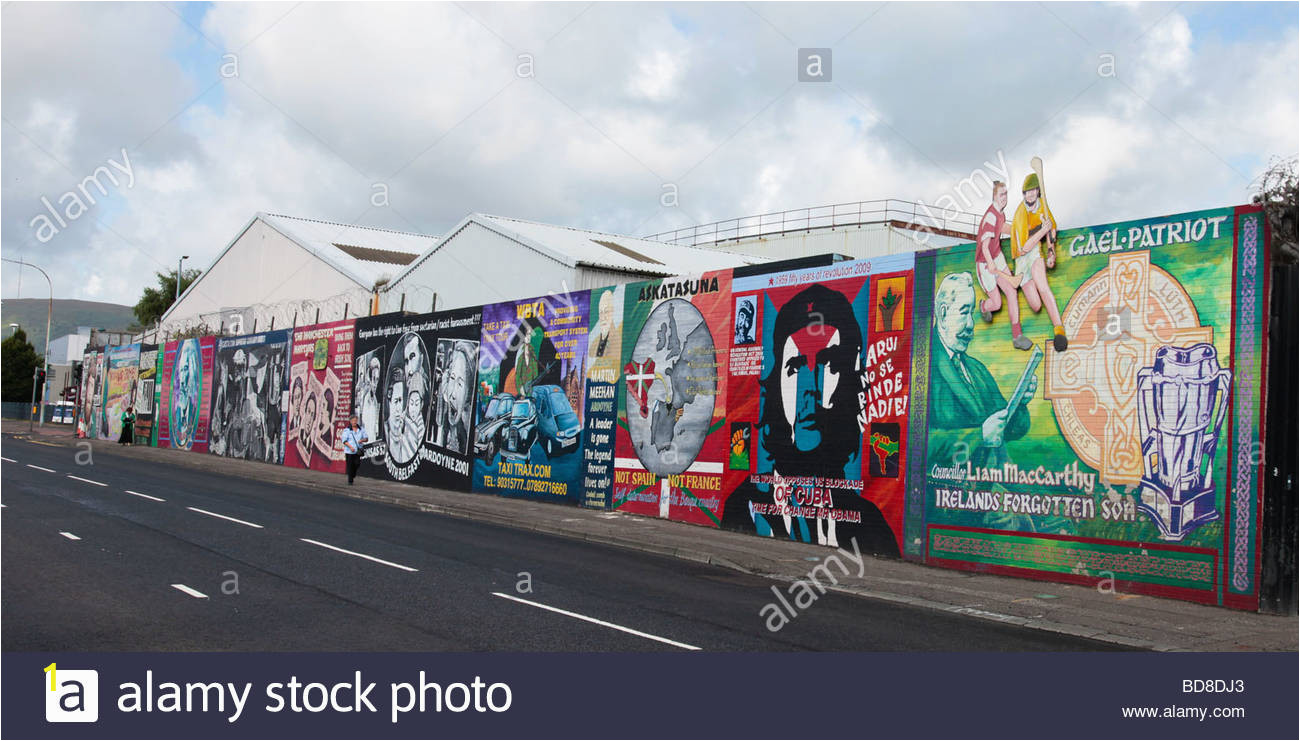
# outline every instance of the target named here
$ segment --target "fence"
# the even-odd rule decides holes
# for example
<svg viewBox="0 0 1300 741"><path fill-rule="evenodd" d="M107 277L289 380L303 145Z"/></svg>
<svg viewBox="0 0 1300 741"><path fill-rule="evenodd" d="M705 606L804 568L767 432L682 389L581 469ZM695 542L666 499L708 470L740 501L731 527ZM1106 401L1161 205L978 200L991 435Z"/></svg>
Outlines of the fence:
<svg viewBox="0 0 1300 741"><path fill-rule="evenodd" d="M735 218L663 232L645 237L645 239L689 246L737 241L816 229L886 223L905 228L954 236L973 238L977 231L980 215L961 211L949 218L923 203L890 199L884 199L804 208Z"/></svg>

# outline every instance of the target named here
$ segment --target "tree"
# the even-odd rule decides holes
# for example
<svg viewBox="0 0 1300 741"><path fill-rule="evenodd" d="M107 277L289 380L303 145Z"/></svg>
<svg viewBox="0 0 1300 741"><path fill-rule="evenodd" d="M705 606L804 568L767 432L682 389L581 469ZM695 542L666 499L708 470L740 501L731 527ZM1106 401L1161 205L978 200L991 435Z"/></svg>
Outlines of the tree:
<svg viewBox="0 0 1300 741"><path fill-rule="evenodd" d="M141 325L148 327L155 325L174 302L177 294L176 285L176 271L155 273L158 283L157 287L146 287L139 301L134 307L134 314ZM183 271L181 278L181 293L201 275L200 270L192 269Z"/></svg>
<svg viewBox="0 0 1300 741"><path fill-rule="evenodd" d="M11 336L0 342L0 363L3 367L0 380L0 399L7 402L30 402L32 398L34 374L42 359L28 340L25 332L19 327Z"/></svg>
<svg viewBox="0 0 1300 741"><path fill-rule="evenodd" d="M1297 211L1298 203L1297 156L1286 159L1274 158L1268 170L1255 181L1257 191L1251 202L1263 205L1270 229L1273 248L1272 257L1275 262L1282 264L1294 264L1297 260Z"/></svg>

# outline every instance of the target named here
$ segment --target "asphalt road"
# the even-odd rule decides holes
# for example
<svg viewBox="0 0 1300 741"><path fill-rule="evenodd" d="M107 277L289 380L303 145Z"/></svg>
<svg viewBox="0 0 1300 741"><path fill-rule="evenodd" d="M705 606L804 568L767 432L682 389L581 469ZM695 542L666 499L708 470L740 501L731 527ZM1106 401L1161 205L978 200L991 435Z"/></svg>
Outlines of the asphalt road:
<svg viewBox="0 0 1300 741"><path fill-rule="evenodd" d="M151 464L97 450L93 465L77 465L69 448L5 438L0 456L0 558L0 643L5 651L63 650L432 651L787 651L1074 651L1115 650L1111 644L918 608L828 592L777 632L769 632L760 611L775 598L771 581L715 567L484 523L428 514L237 477L223 477L177 465Z"/></svg>

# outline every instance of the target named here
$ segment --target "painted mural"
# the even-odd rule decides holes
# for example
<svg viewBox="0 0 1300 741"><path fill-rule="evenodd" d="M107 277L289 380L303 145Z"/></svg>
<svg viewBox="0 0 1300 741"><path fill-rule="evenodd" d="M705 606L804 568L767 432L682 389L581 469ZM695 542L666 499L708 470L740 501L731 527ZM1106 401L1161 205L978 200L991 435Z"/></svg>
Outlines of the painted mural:
<svg viewBox="0 0 1300 741"><path fill-rule="evenodd" d="M90 438L97 437L98 432L95 413L99 405L95 401L100 397L101 387L100 383L101 373L102 352L95 351L84 353L83 360L81 387L78 392L78 403L79 433Z"/></svg>
<svg viewBox="0 0 1300 741"><path fill-rule="evenodd" d="M588 336L589 293L584 291L484 306L478 374L473 409L476 419L473 443L475 491L577 503L581 501L583 468L582 439ZM452 398L453 409L460 400Z"/></svg>
<svg viewBox="0 0 1300 741"><path fill-rule="evenodd" d="M686 278L649 281L622 286L624 306L622 364L612 509L714 526L720 525L728 478L740 478L726 469L729 430L726 426L727 360L732 332L730 270Z"/></svg>
<svg viewBox="0 0 1300 741"><path fill-rule="evenodd" d="M361 475L469 491L470 483L475 391L482 308L475 308L415 316L392 314L356 320L354 410L366 428L370 439L363 449Z"/></svg>
<svg viewBox="0 0 1300 741"><path fill-rule="evenodd" d="M162 386L152 424L160 446L208 450L210 410L213 452L341 473L340 428L353 413L367 430L362 476L613 510L964 569L1092 585L1251 609L1257 606L1268 231L1258 207L1219 209L1084 228L1062 228L1046 200L1040 162L1014 192L997 184L973 244L793 269L789 263L642 282L418 316L393 314L242 338L207 338L140 347L129 365L117 353L86 353L79 407L93 437L117 434L108 424L127 395L126 367L137 377L137 424L148 425L147 385Z"/></svg>
<svg viewBox="0 0 1300 741"><path fill-rule="evenodd" d="M1223 602L1233 466L1226 414L1234 389L1233 284L1239 249L1234 211L1226 209L1058 232L1056 266L1034 265L1033 277L1011 292L977 276L984 269L973 245L934 253L929 347L928 434L925 468L926 561L937 564L1087 583L1108 579L1128 588L1208 602ZM989 312L1001 292L1007 312ZM1253 554L1242 552L1246 570L1253 572Z"/></svg>
<svg viewBox="0 0 1300 741"><path fill-rule="evenodd" d="M134 430L134 440L136 445L156 445L155 411L157 407L161 388L157 381L161 370L161 357L160 346L153 344L141 344L138 363L136 392L133 403L135 415Z"/></svg>
<svg viewBox="0 0 1300 741"><path fill-rule="evenodd" d="M622 375L622 346L625 290L623 286L614 286L589 291L589 330L586 337L587 369L584 380L585 415L583 420L581 505L604 510L610 507L614 475L614 458L619 416L619 386Z"/></svg>
<svg viewBox="0 0 1300 741"><path fill-rule="evenodd" d="M162 376L165 383L159 410L159 446L207 453L209 438L209 415L214 375L215 337L202 337L169 342L165 344Z"/></svg>
<svg viewBox="0 0 1300 741"><path fill-rule="evenodd" d="M122 414L134 404L139 371L140 343L108 348L106 352L106 368L104 378L104 397L102 417L99 423L100 431L100 438L116 441L122 436Z"/></svg>
<svg viewBox="0 0 1300 741"><path fill-rule="evenodd" d="M746 480L728 497L722 525L730 529L836 547L849 547L853 540L860 551L897 556L902 535L906 416L909 397L911 254L738 279L733 283L734 339L730 366L731 467L746 472Z"/></svg>
<svg viewBox="0 0 1300 741"><path fill-rule="evenodd" d="M341 434L352 413L354 320L347 320L294 329L290 360L287 437L283 461L289 466L344 473L345 465ZM377 418L366 428L367 432L377 431ZM377 402L370 412L377 415ZM377 399L374 395L367 392L367 399ZM368 375L363 386L371 382Z"/></svg>
<svg viewBox="0 0 1300 741"><path fill-rule="evenodd" d="M287 412L285 402L291 331L282 330L250 335L216 339L210 422L209 452L217 455L276 463L283 462ZM322 401L322 408L329 408L334 416L339 392L337 388Z"/></svg>

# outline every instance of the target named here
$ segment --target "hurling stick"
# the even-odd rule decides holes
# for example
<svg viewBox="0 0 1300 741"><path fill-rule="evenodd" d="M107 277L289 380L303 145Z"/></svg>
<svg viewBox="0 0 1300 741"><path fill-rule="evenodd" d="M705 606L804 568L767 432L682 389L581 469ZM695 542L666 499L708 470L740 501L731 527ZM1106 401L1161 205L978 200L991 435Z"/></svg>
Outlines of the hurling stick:
<svg viewBox="0 0 1300 741"><path fill-rule="evenodd" d="M1045 184L1042 158L1038 156L1031 157L1031 168L1038 177L1040 199L1045 197ZM1056 260L1054 244L1048 243L1045 250L1045 266L1050 269L1054 268Z"/></svg>

